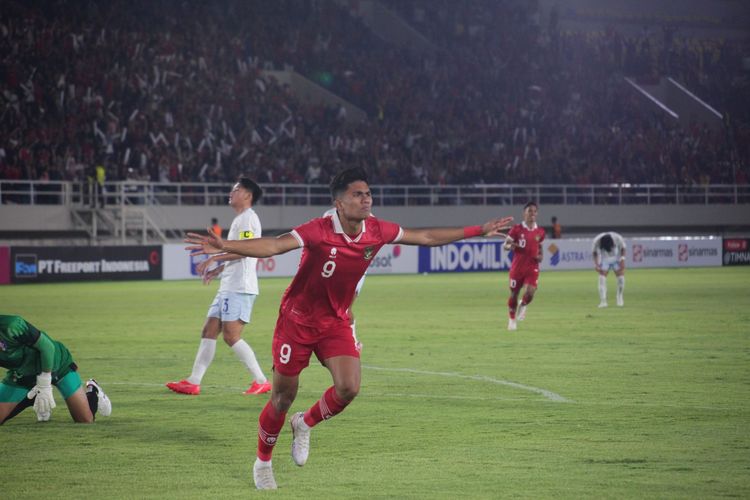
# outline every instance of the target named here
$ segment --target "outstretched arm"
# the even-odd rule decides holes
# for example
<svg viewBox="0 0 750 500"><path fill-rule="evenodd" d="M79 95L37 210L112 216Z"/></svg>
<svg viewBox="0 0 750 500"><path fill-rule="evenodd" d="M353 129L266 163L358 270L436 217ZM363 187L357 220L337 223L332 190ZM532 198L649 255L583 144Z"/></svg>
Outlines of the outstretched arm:
<svg viewBox="0 0 750 500"><path fill-rule="evenodd" d="M281 254L300 247L299 243L289 232L276 237L264 237L245 240L233 240L227 241L210 231L205 235L200 235L196 233L188 233L184 241L192 245L186 248L191 251L191 255L214 254L224 252L245 256L262 258ZM217 260L226 260L217 257Z"/></svg>
<svg viewBox="0 0 750 500"><path fill-rule="evenodd" d="M460 227L448 228L412 229L404 229L404 233L399 243L410 245L433 246L437 246L460 240L468 237L477 236L483 236L487 237L496 236L504 237L506 235L502 231L509 228L513 219L511 216L490 221L481 226L464 228Z"/></svg>
<svg viewBox="0 0 750 500"><path fill-rule="evenodd" d="M231 253L217 253L206 259L198 263L196 267L197 274L205 275L214 263L225 262L230 262L235 260L239 260L246 257L239 255ZM223 265L218 267L223 269Z"/></svg>

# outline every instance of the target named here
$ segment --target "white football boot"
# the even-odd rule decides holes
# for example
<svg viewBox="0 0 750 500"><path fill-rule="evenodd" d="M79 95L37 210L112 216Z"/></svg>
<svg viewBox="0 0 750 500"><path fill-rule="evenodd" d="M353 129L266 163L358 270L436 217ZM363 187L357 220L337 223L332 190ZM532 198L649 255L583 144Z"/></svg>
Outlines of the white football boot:
<svg viewBox="0 0 750 500"><path fill-rule="evenodd" d="M89 379L86 384L86 393L96 389L98 400L98 404L97 413L105 417L110 416L112 411L112 405L110 400L103 390L94 379Z"/></svg>
<svg viewBox="0 0 750 500"><path fill-rule="evenodd" d="M291 446L291 451L292 457L296 465L301 466L305 465L309 455L310 439L310 428L304 421L302 411L294 414L290 420L290 424L293 432L293 440Z"/></svg>
<svg viewBox="0 0 750 500"><path fill-rule="evenodd" d="M262 461L257 457L253 467L253 476L255 485L258 490L262 490L277 489L277 485L274 476L271 461L266 462Z"/></svg>
<svg viewBox="0 0 750 500"><path fill-rule="evenodd" d="M517 321L522 321L525 319L527 306L525 305L521 305L518 310L517 315Z"/></svg>
<svg viewBox="0 0 750 500"><path fill-rule="evenodd" d="M517 324L515 319L509 319L507 329L510 331L516 331L517 329Z"/></svg>

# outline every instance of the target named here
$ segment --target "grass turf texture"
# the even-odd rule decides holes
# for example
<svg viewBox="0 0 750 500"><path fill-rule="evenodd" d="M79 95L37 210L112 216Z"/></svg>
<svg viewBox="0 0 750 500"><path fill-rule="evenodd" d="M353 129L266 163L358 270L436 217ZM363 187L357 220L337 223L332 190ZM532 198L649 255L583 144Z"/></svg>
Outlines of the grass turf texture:
<svg viewBox="0 0 750 500"><path fill-rule="evenodd" d="M418 276L369 276L356 307L358 336L364 342L362 391L345 413L313 429L311 458L303 469L294 466L289 455L291 432L285 426L274 454L278 498L693 498L750 497L750 268L628 271L624 307L599 310L595 272L544 272L536 298L516 333L506 331L507 274L486 273ZM251 380L223 342L196 398L170 393L163 384L189 375L204 316L216 287L183 281L0 286L1 311L21 315L71 348L83 378L96 377L113 400L113 416L92 426L73 425L59 393L51 423L37 424L30 409L0 428L0 442L5 458L2 498L246 498L255 495L252 479L257 416L268 397L241 395ZM245 337L254 348L264 369L270 376L270 344L280 296L288 279L266 279ZM330 384L329 374L314 361L301 377L300 391L292 411L304 411ZM609 276L610 304L614 303L615 281ZM556 393L568 402L550 399Z"/></svg>

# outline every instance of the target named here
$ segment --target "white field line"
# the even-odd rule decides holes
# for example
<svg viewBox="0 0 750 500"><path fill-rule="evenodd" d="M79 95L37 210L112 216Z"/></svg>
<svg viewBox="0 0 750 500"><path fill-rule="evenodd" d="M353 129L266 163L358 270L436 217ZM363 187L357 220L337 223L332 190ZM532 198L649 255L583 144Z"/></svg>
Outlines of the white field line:
<svg viewBox="0 0 750 500"><path fill-rule="evenodd" d="M363 368L372 370L410 373L422 375L438 376L485 382L506 386L538 394L543 396L551 401L567 403L572 401L560 395L548 390L505 380L479 375L465 375L457 373L447 372L438 372L417 370L408 368L384 368L367 365L363 365Z"/></svg>
<svg viewBox="0 0 750 500"><path fill-rule="evenodd" d="M554 402L569 403L573 401L551 391L527 385L480 375L466 375L458 373L426 371L407 368L386 368L367 365L363 365L363 369L378 371L408 373L420 375L438 376L457 379L471 380L505 386L541 395L546 398ZM380 394L368 392L367 394L375 396L411 397L415 398L452 399L478 399L482 400L487 399L512 399L510 398L480 398L468 396L457 396L414 394L396 394L392 393ZM165 383L143 383L121 382L110 382L104 385L135 385L143 387L163 387ZM232 387L202 384L204 388L243 392L247 387Z"/></svg>
<svg viewBox="0 0 750 500"><path fill-rule="evenodd" d="M736 411L746 413L750 410L747 406L730 405L726 404L707 405L673 402L656 403L633 400L616 399L612 400L594 400L578 401L566 399L566 402L573 402L587 406L604 406L612 408L667 408L700 410L720 412ZM485 401L528 401L528 399L519 397L495 397L455 395L408 393L399 393L391 392L385 393L369 391L364 391L360 397L402 398L458 400ZM126 382L114 382L103 379L97 379L105 388L109 386L120 386L166 388L164 383ZM203 388L224 393L235 393L239 395L248 387L213 385L202 384ZM300 390L298 394L320 395L322 391ZM259 398L263 401L267 400L268 394L257 396L243 396L250 399ZM164 394L170 394L168 390L164 390ZM184 399L191 399L187 395Z"/></svg>

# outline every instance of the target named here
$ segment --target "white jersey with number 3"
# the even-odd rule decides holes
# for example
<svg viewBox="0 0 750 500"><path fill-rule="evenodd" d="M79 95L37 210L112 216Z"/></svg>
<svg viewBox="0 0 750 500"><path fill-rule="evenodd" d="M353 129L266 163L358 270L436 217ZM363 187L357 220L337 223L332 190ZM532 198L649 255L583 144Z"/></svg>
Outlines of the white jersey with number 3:
<svg viewBox="0 0 750 500"><path fill-rule="evenodd" d="M258 294L259 292L257 273L257 258L245 257L241 259L226 262L221 277L219 292L232 292ZM262 230L260 220L252 208L248 208L235 217L230 227L227 240L242 240L262 237Z"/></svg>

